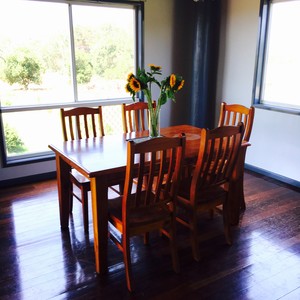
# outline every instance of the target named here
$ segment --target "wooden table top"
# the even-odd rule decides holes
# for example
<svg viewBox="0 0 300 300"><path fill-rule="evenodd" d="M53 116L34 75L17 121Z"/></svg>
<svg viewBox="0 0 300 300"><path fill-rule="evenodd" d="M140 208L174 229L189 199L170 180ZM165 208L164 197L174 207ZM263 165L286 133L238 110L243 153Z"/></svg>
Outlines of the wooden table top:
<svg viewBox="0 0 300 300"><path fill-rule="evenodd" d="M49 145L49 148L62 157L71 167L75 167L85 176L89 178L97 176L100 172L102 176L105 173L110 174L116 172L124 172L124 168L126 167L127 143L127 139L137 138L149 135L147 131L128 134L108 135L103 137L77 140L58 143L54 145ZM199 146L201 129L190 125L179 125L161 128L161 134L168 137L172 137L177 136L182 133L185 133L186 137L186 159L197 157Z"/></svg>

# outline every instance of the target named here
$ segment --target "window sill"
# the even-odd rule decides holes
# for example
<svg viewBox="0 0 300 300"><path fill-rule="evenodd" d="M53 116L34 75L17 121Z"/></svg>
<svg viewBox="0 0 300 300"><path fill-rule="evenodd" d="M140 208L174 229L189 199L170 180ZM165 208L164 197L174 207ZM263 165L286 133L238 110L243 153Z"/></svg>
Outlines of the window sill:
<svg viewBox="0 0 300 300"><path fill-rule="evenodd" d="M54 160L55 158L55 157L54 153L51 152L47 153L49 152L42 154L34 156L25 156L18 158L14 157L12 158L8 158L5 164L3 164L4 169L6 167L20 166L20 165L36 163L45 161Z"/></svg>
<svg viewBox="0 0 300 300"><path fill-rule="evenodd" d="M260 104L254 104L254 106L255 108L268 110L280 112L285 113L297 115L300 115L300 110L298 109L287 108L270 105Z"/></svg>

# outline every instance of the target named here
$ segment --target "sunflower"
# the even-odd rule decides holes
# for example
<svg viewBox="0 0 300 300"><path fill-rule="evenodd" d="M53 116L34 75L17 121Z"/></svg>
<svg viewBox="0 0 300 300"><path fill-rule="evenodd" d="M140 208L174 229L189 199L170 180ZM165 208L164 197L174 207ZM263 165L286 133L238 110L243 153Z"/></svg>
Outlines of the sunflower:
<svg viewBox="0 0 300 300"><path fill-rule="evenodd" d="M126 92L131 93L133 92L130 87L129 83L127 83L125 87Z"/></svg>
<svg viewBox="0 0 300 300"><path fill-rule="evenodd" d="M177 89L177 91L181 90L183 86L185 81L183 80L182 80L179 85Z"/></svg>
<svg viewBox="0 0 300 300"><path fill-rule="evenodd" d="M173 73L165 78L160 82L156 77L156 75L162 75L161 66L149 64L150 71L149 72L144 69L137 68L137 74L129 73L127 77L127 82L125 87L126 91L131 94L133 101L137 101L136 100L137 93L142 92L142 94L137 96L145 96L148 102L150 111L154 110L153 109L152 104L152 93L151 89L152 85L156 85L160 91L159 97L157 99L157 105L156 109L160 110L160 107L166 103L169 98L175 102L175 95L177 91L181 90L184 84L184 81L181 75L177 75Z"/></svg>
<svg viewBox="0 0 300 300"><path fill-rule="evenodd" d="M141 85L139 81L138 81L133 75L129 81L129 86L132 91L136 93L140 91L141 89Z"/></svg>
<svg viewBox="0 0 300 300"><path fill-rule="evenodd" d="M176 82L176 76L173 74L171 74L170 79L170 87L173 88L175 86Z"/></svg>
<svg viewBox="0 0 300 300"><path fill-rule="evenodd" d="M134 77L133 73L129 73L127 79L128 83L130 81L132 77Z"/></svg>
<svg viewBox="0 0 300 300"><path fill-rule="evenodd" d="M160 71L161 70L161 66L157 66L153 64L149 64L150 69L153 71Z"/></svg>

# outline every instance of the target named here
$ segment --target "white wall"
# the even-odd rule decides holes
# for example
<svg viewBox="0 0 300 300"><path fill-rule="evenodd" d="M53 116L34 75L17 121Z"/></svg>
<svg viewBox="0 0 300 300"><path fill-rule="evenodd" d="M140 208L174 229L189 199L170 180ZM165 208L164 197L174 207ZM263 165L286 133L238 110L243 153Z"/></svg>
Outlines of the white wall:
<svg viewBox="0 0 300 300"><path fill-rule="evenodd" d="M154 64L162 67L162 76L157 78L162 79L169 75L173 72L172 68L173 52L172 46L173 42L173 20L174 0L150 0L145 2L145 38L144 42L145 50L145 68L148 68L148 64ZM164 127L169 125L170 119L170 113L171 105L175 105L170 101L164 105L161 110L161 126ZM158 97L158 90L153 89L153 95L155 101Z"/></svg>
<svg viewBox="0 0 300 300"><path fill-rule="evenodd" d="M258 36L258 32L259 10L260 0L225 0L223 4L222 37L221 41L220 60L218 79L218 89L217 94L219 102L224 101L231 103L240 103L247 106L251 106L257 40ZM300 140L299 136L300 128L300 116L260 109L256 109L253 130L251 137L252 146L247 151L246 163L255 167L298 181L300 181Z"/></svg>
<svg viewBox="0 0 300 300"><path fill-rule="evenodd" d="M0 181L3 181L16 178L24 177L41 174L56 171L56 169L55 160L53 161L49 161L32 164L28 164L20 166L11 167L5 168L0 168Z"/></svg>

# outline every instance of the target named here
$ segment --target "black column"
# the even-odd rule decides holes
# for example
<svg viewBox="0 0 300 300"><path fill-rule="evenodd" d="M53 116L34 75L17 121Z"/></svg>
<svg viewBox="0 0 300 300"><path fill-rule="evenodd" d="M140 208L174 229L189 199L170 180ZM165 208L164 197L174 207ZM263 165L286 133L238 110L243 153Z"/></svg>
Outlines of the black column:
<svg viewBox="0 0 300 300"><path fill-rule="evenodd" d="M216 88L217 70L219 35L220 13L220 0L199 0L199 2L193 3L194 8L193 13L193 38L192 51L191 72L190 117L190 123L195 126L203 128L214 128L214 120Z"/></svg>

